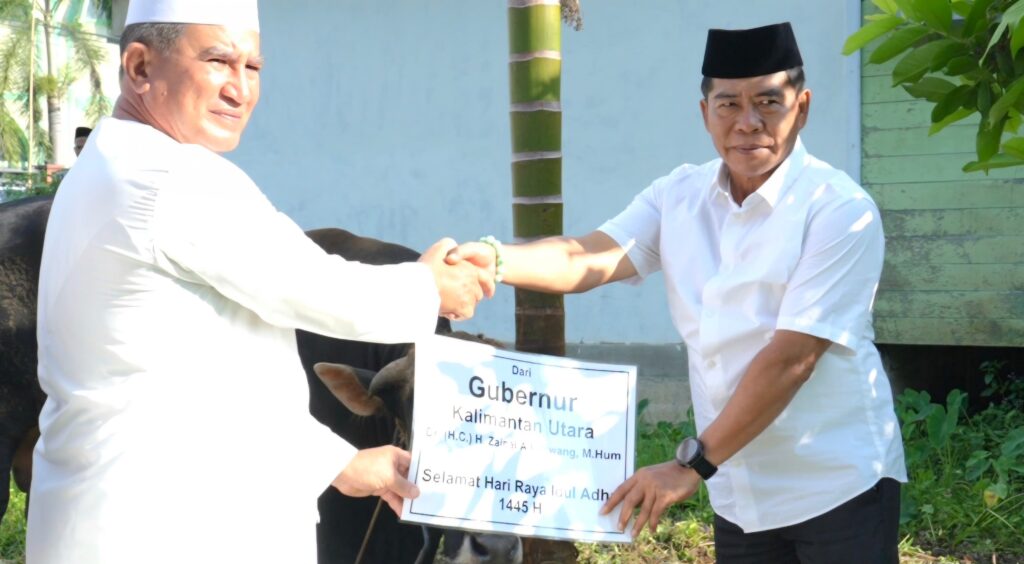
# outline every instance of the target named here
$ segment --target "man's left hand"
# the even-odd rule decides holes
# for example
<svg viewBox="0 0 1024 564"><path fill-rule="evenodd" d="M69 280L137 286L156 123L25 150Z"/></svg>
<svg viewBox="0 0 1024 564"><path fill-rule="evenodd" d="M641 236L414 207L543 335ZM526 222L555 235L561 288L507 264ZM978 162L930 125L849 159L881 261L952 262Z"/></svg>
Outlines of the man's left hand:
<svg viewBox="0 0 1024 564"><path fill-rule="evenodd" d="M669 506L684 501L695 493L699 488L701 479L697 473L691 469L681 467L673 461L663 463L641 468L615 490L600 510L601 515L609 514L621 501L622 505L619 515L618 526L620 531L624 530L635 508L639 507L639 512L632 530L632 536L636 539L646 523L653 534L662 515Z"/></svg>

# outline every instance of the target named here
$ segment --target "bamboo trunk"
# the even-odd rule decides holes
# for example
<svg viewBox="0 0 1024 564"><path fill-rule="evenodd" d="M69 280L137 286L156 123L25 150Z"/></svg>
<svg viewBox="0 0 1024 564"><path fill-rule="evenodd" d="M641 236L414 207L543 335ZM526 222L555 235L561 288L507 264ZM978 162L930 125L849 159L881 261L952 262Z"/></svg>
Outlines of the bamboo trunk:
<svg viewBox="0 0 1024 564"><path fill-rule="evenodd" d="M510 0L509 7L511 130L512 136L513 232L516 242L524 242L544 237L562 234L561 155L561 117L560 94L561 60L561 22L559 0ZM516 289L516 349L525 351L557 355L565 355L563 296Z"/></svg>
<svg viewBox="0 0 1024 564"><path fill-rule="evenodd" d="M562 234L563 205L561 191L561 117L560 94L561 62L561 23L559 0L510 0L508 13L510 48L510 112L512 143L513 225L515 243ZM563 296L516 289L516 346L518 350L563 356L565 352ZM529 538L523 541L524 564L576 562L578 554L573 543Z"/></svg>

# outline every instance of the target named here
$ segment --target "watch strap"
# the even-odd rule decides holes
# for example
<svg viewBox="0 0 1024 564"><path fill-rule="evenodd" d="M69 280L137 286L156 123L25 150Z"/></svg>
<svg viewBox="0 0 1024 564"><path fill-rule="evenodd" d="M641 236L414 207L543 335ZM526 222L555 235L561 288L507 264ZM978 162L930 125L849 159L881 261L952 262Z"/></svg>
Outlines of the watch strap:
<svg viewBox="0 0 1024 564"><path fill-rule="evenodd" d="M717 471L718 467L709 462L701 455L691 461L690 466L705 481L711 478Z"/></svg>

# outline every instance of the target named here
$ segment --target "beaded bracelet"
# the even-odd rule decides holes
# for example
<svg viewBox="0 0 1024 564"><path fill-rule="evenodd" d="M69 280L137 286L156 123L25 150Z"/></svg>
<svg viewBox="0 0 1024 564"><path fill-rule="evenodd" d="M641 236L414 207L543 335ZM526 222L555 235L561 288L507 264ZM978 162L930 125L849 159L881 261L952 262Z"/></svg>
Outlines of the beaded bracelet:
<svg viewBox="0 0 1024 564"><path fill-rule="evenodd" d="M501 242L489 234L488 236L482 237L479 241L492 247L495 253L495 275L494 279L495 283L501 283L503 279L504 269L504 264L501 254L502 246Z"/></svg>

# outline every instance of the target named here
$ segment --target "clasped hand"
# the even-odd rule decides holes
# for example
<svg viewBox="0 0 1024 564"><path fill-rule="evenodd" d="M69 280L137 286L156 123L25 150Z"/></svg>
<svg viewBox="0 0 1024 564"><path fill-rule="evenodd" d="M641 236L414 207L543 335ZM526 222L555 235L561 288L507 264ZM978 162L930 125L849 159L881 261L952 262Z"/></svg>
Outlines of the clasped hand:
<svg viewBox="0 0 1024 564"><path fill-rule="evenodd" d="M491 298L495 291L495 275L493 261L488 265L479 260L468 260L459 255L457 242L449 238L444 238L433 245L420 257L419 262L427 264L431 268L441 299L440 315L452 320L464 320L472 317L476 306L483 297Z"/></svg>

